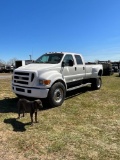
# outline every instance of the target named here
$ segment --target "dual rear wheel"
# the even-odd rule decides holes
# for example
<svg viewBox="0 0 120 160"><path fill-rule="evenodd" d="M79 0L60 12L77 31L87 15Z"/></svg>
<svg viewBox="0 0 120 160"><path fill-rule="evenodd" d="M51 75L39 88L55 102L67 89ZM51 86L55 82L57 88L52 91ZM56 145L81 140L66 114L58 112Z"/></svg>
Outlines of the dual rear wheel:
<svg viewBox="0 0 120 160"><path fill-rule="evenodd" d="M97 90L101 88L102 82L102 81L101 77L97 77L99 78L92 79L91 87L93 90Z"/></svg>

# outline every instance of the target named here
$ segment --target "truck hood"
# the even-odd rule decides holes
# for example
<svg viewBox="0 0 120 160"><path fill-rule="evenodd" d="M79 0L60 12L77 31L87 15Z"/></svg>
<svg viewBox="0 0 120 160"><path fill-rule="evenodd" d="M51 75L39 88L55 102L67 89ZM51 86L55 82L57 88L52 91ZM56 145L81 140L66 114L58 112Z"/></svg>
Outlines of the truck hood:
<svg viewBox="0 0 120 160"><path fill-rule="evenodd" d="M20 71L18 70L23 71L39 71L45 69L50 69L55 68L61 65L59 64L40 64L32 63L34 64L29 64L18 68L15 70Z"/></svg>

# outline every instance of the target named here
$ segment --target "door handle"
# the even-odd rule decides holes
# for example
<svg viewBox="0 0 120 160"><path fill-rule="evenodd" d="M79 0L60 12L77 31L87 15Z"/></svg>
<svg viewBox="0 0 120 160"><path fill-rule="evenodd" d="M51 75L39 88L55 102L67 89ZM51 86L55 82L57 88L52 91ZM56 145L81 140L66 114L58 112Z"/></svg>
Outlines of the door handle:
<svg viewBox="0 0 120 160"><path fill-rule="evenodd" d="M83 67L83 70L85 70L85 67Z"/></svg>
<svg viewBox="0 0 120 160"><path fill-rule="evenodd" d="M75 72L77 69L77 67L75 67Z"/></svg>

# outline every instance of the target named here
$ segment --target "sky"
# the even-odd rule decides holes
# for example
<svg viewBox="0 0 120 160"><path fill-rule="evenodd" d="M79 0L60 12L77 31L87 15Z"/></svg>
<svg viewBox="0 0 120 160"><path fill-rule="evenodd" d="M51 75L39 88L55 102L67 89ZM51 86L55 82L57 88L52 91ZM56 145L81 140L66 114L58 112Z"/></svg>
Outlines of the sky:
<svg viewBox="0 0 120 160"><path fill-rule="evenodd" d="M22 60L26 60L30 59L30 55L33 60L37 59L38 57L47 52L74 52L82 54L86 62L90 61L103 60L120 61L120 0L0 0L0 59L6 62L12 59Z"/></svg>

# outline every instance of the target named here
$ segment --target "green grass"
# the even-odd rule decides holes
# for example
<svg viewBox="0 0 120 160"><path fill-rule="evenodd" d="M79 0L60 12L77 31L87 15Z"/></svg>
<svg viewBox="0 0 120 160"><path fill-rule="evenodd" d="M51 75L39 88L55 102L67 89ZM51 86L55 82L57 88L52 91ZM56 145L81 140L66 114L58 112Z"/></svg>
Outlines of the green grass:
<svg viewBox="0 0 120 160"><path fill-rule="evenodd" d="M28 160L26 159L35 160L120 160L120 78L115 74L111 76L106 76L102 77L103 84L101 90L92 91L89 87L71 92L67 94L67 97L62 106L54 108L49 108L49 105L44 106L46 109L38 113L38 117L39 123L35 124L32 126L29 125L30 120L29 113L23 118L17 121L17 109L16 105L18 100L15 95L11 91L11 83L10 79L6 80L0 79L0 133L0 159L8 160Z"/></svg>

